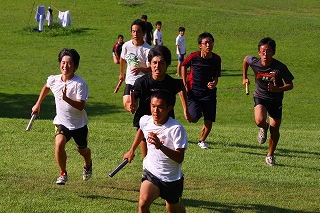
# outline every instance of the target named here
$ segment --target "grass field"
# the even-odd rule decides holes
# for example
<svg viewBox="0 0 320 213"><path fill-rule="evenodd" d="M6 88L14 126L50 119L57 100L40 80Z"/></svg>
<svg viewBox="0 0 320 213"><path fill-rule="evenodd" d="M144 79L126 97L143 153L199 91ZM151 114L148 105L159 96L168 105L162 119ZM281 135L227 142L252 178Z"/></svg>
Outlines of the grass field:
<svg viewBox="0 0 320 213"><path fill-rule="evenodd" d="M248 0L208 0L138 1L144 4L132 5L129 0L56 1L2 0L0 4L1 11L0 22L0 138L2 151L0 157L0 212L136 212L139 193L142 163L140 151L137 151L135 160L112 178L108 177L109 172L119 163L133 141L135 130L132 126L132 115L124 111L122 104L122 90L116 94L112 93L118 81L119 67L112 62L111 49L119 34L123 34L126 41L130 39L130 24L144 13L153 25L160 19L163 24L164 44L172 50L173 60L168 73L174 76L176 64L175 42L179 25L186 27L187 53L197 51L197 36L204 31L211 32L215 38L214 52L221 56L223 72L218 85L217 120L208 138L209 150L201 150L197 144L202 121L196 124L189 124L184 119L180 102L176 106L176 117L186 128L189 140L189 146L183 166L185 177L185 188L182 201L188 212L213 212L236 213L262 212L307 213L320 212L320 152L319 107L320 103L319 68L320 2L316 0L270 0L266 1ZM71 140L67 147L69 180L65 186L57 186L55 182L58 172L53 153L54 143L52 122L55 112L53 96L49 95L42 104L41 117L36 120L31 131L24 131L30 118L31 108L36 101L40 91L49 75L60 73L56 56L63 47L76 48L81 56L80 65L77 74L84 78L89 86L90 96L85 107L89 117L89 146L92 150L94 174L88 182L81 181L82 161ZM295 77L293 90L285 93L281 137L276 153L277 167L268 167L264 161L268 145L259 145L255 138L258 130L253 121L253 95L246 96L242 84L242 61L245 55L257 55L257 44L260 39L267 36L274 38L277 43L276 58L286 64ZM38 26L34 19L36 5L51 5L56 18L58 11L70 10L73 26L68 29L51 30L47 28L41 33L31 31ZM165 212L165 202L158 198L151 208L151 212ZM253 83L253 74L249 71L249 78ZM252 84L251 95L254 89Z"/></svg>

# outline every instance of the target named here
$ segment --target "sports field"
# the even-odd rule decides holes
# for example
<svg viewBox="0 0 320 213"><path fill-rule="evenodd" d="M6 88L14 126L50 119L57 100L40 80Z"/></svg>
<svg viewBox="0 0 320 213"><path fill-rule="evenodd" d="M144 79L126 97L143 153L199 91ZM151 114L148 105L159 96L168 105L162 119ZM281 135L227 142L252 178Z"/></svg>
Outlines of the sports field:
<svg viewBox="0 0 320 213"><path fill-rule="evenodd" d="M185 184L182 201L188 212L199 213L213 212L240 213L309 213L320 212L320 107L319 67L320 0L270 0L266 1L248 0L167 0L150 1L126 0L72 1L58 0L54 1L2 0L0 4L0 141L1 145L0 164L0 212L109 212L124 213L137 211L142 165L140 150L136 152L135 160L112 178L108 176L109 172L122 161L122 156L130 147L136 131L132 126L132 115L122 108L123 86L117 94L113 93L119 74L119 66L112 63L111 49L119 34L123 34L125 40L130 40L130 24L144 13L155 28L155 21L162 20L163 42L172 51L173 61L167 72L175 77L177 61L175 53L175 41L179 26L185 26L188 53L198 50L197 36L206 30L215 36L214 51L222 57L222 72L218 86L217 120L207 140L210 150L201 150L197 144L202 122L190 124L185 121L180 100L176 106L176 117L186 128L190 144L183 165ZM64 47L75 48L81 55L80 66L76 73L88 82L90 95L85 107L89 118L89 146L92 150L93 166L93 176L88 182L82 181L82 160L71 140L67 145L67 167L69 179L65 186L56 186L55 181L59 173L54 157L54 128L52 123L55 113L54 101L51 92L42 104L41 117L36 120L30 132L25 130L30 118L31 108L36 101L41 89L49 75L60 74L57 54ZM285 63L295 77L293 90L285 93L283 105L283 119L280 130L281 136L275 155L277 166L271 168L264 163L268 144L260 145L256 139L258 130L253 121L253 83L250 87L250 95L246 96L242 81L242 60L248 54L257 56L257 45L260 39L267 36L273 37L277 44L275 58ZM65 29L55 28L51 30L46 27L42 33L31 30L38 27L34 18L36 5L52 6L56 24L58 11L71 10L72 27ZM151 208L151 212L165 212L165 202L158 198ZM253 73L249 68L249 79L253 82Z"/></svg>

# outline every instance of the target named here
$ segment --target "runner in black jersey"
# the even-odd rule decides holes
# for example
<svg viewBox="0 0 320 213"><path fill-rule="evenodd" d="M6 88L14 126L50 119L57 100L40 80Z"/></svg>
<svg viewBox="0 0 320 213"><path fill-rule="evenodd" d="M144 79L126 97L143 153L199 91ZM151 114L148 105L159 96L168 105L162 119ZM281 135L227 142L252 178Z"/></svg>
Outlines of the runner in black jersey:
<svg viewBox="0 0 320 213"><path fill-rule="evenodd" d="M158 90L163 89L168 91L172 94L173 102L174 107L176 100L176 94L180 93L179 94L182 104L185 116L188 121L192 121L190 115L188 111L187 103L187 99L186 92L181 79L175 79L166 73L168 67L171 63L171 54L170 50L166 47L162 45L158 45L151 49L148 55L148 61L150 61L150 65L152 72L146 74L140 78L135 81L133 88L136 102L131 107L131 111L135 113L133 123L135 127L139 128L139 124L140 118L144 115L151 115L150 106L150 100L152 93ZM142 142L140 146L142 153L142 157L145 157L147 148L145 142ZM169 117L175 118L174 113L174 108L169 113Z"/></svg>
<svg viewBox="0 0 320 213"><path fill-rule="evenodd" d="M187 57L181 65L182 67L182 78L186 87L188 98L188 108L192 117L192 122L196 123L203 115L204 119L204 122L198 144L202 149L209 149L205 141L212 128L212 122L215 122L216 114L216 94L217 90L216 86L218 82L218 77L220 77L221 67L221 60L220 56L212 52L214 44L214 38L210 33L204 32L198 36L198 43L200 50L189 55ZM190 71L188 74L186 69L190 67Z"/></svg>
<svg viewBox="0 0 320 213"><path fill-rule="evenodd" d="M279 129L280 127L282 115L282 103L284 92L293 89L293 76L288 69L286 65L273 58L276 48L276 44L274 40L268 37L261 40L258 45L258 50L259 58L252 56L245 56L243 63L243 84L251 84L247 76L247 71L249 66L251 67L255 75L255 79L256 89L254 93L254 109L255 123L260 129L258 136L258 142L262 144L266 142L268 130L270 126L270 136L268 140L269 146L269 150L266 159L266 163L271 166L275 165L274 153L280 137ZM267 113L269 118L269 123L267 120Z"/></svg>

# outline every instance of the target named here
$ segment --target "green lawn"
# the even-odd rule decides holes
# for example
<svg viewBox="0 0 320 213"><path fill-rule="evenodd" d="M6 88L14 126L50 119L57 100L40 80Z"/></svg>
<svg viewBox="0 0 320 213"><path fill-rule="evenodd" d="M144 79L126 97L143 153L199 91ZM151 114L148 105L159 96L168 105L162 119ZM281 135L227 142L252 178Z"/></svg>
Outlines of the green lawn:
<svg viewBox="0 0 320 213"><path fill-rule="evenodd" d="M173 61L167 72L174 76L177 63L175 52L175 41L179 26L185 26L188 54L197 50L197 36L204 31L211 32L215 38L214 52L221 56L223 72L218 85L217 120L208 139L209 150L201 150L197 144L202 123L190 124L185 121L179 100L176 107L176 117L186 128L189 140L189 148L186 153L183 169L185 174L185 188L182 200L188 212L222 212L226 213L245 212L307 213L320 212L320 153L319 106L320 102L319 69L320 2L316 0L270 0L266 1L246 0L208 0L138 1L143 4L133 5L131 0L69 1L16 1L2 0L0 4L1 11L0 22L0 138L2 151L0 157L0 212L137 212L142 163L141 154L137 151L135 160L111 179L108 173L121 162L123 154L130 148L136 131L132 126L132 115L122 108L123 86L117 94L113 93L119 74L119 66L112 63L111 49L119 34L123 34L126 41L130 39L130 28L132 21L146 14L153 25L159 20L163 23L162 27L164 44L172 51ZM36 101L41 89L49 75L59 74L58 53L64 47L75 48L81 55L80 65L77 74L84 78L89 85L90 95L85 107L89 117L89 146L92 150L93 164L93 176L88 182L82 182L82 158L76 151L72 140L67 146L69 179L65 187L54 184L59 172L53 154L54 146L53 127L52 122L55 112L53 96L49 95L42 104L41 117L36 120L30 132L25 130L30 118L31 108ZM281 137L276 153L277 167L269 167L264 163L268 144L260 145L256 139L258 129L253 122L253 83L250 87L250 95L246 97L242 81L242 60L247 55L257 55L257 45L260 39L269 36L276 40L277 48L275 58L285 63L295 77L293 90L285 93ZM40 33L32 31L38 26L34 19L36 5L51 5L56 22L58 11L70 10L73 26L67 29L47 29ZM151 208L151 212L165 212L165 202L158 198ZM249 69L249 79L253 82L253 73Z"/></svg>

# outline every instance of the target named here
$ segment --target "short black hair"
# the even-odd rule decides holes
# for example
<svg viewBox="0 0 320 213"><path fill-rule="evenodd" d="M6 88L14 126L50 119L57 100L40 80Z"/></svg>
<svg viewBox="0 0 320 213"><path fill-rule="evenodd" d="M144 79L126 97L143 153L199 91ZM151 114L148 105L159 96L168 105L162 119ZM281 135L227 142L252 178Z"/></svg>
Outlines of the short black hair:
<svg viewBox="0 0 320 213"><path fill-rule="evenodd" d="M147 15L142 15L141 19L143 19L147 20Z"/></svg>
<svg viewBox="0 0 320 213"><path fill-rule="evenodd" d="M157 45L151 49L150 50L148 54L148 61L151 62L151 61L154 57L159 56L163 58L163 59L166 63L166 65L170 65L171 63L171 51L165 46L161 45Z"/></svg>
<svg viewBox="0 0 320 213"><path fill-rule="evenodd" d="M268 45L272 50L274 54L276 51L276 43L274 39L273 41L273 39L269 37L264 37L266 38L261 39L259 43L258 44L258 51L260 51L260 46L267 44L268 44Z"/></svg>
<svg viewBox="0 0 320 213"><path fill-rule="evenodd" d="M203 39L206 38L211 38L213 43L214 43L214 39L211 33L207 32L203 32L205 33L200 34L198 38L198 44L201 44Z"/></svg>
<svg viewBox="0 0 320 213"><path fill-rule="evenodd" d="M158 25L162 26L162 22L161 21L157 21L156 24L157 25Z"/></svg>
<svg viewBox="0 0 320 213"><path fill-rule="evenodd" d="M172 106L173 106L173 98L171 93L167 90L163 89L159 89L152 93L151 98L149 99L155 98L160 99L164 101L166 103L167 107Z"/></svg>
<svg viewBox="0 0 320 213"><path fill-rule="evenodd" d="M120 34L118 35L118 39L121 38L125 37L124 36Z"/></svg>
<svg viewBox="0 0 320 213"><path fill-rule="evenodd" d="M146 33L146 26L145 22L144 22L140 19L136 19L136 20L132 22L130 31L132 31L132 26L134 25L138 25L144 33L145 31Z"/></svg>
<svg viewBox="0 0 320 213"><path fill-rule="evenodd" d="M59 63L61 62L63 57L66 56L70 56L76 68L77 69L79 65L80 60L80 56L76 50L74 49L63 48L60 52L58 56L58 59Z"/></svg>
<svg viewBox="0 0 320 213"><path fill-rule="evenodd" d="M181 31L185 31L185 28L183 27L179 27L178 31L179 29L179 33Z"/></svg>

